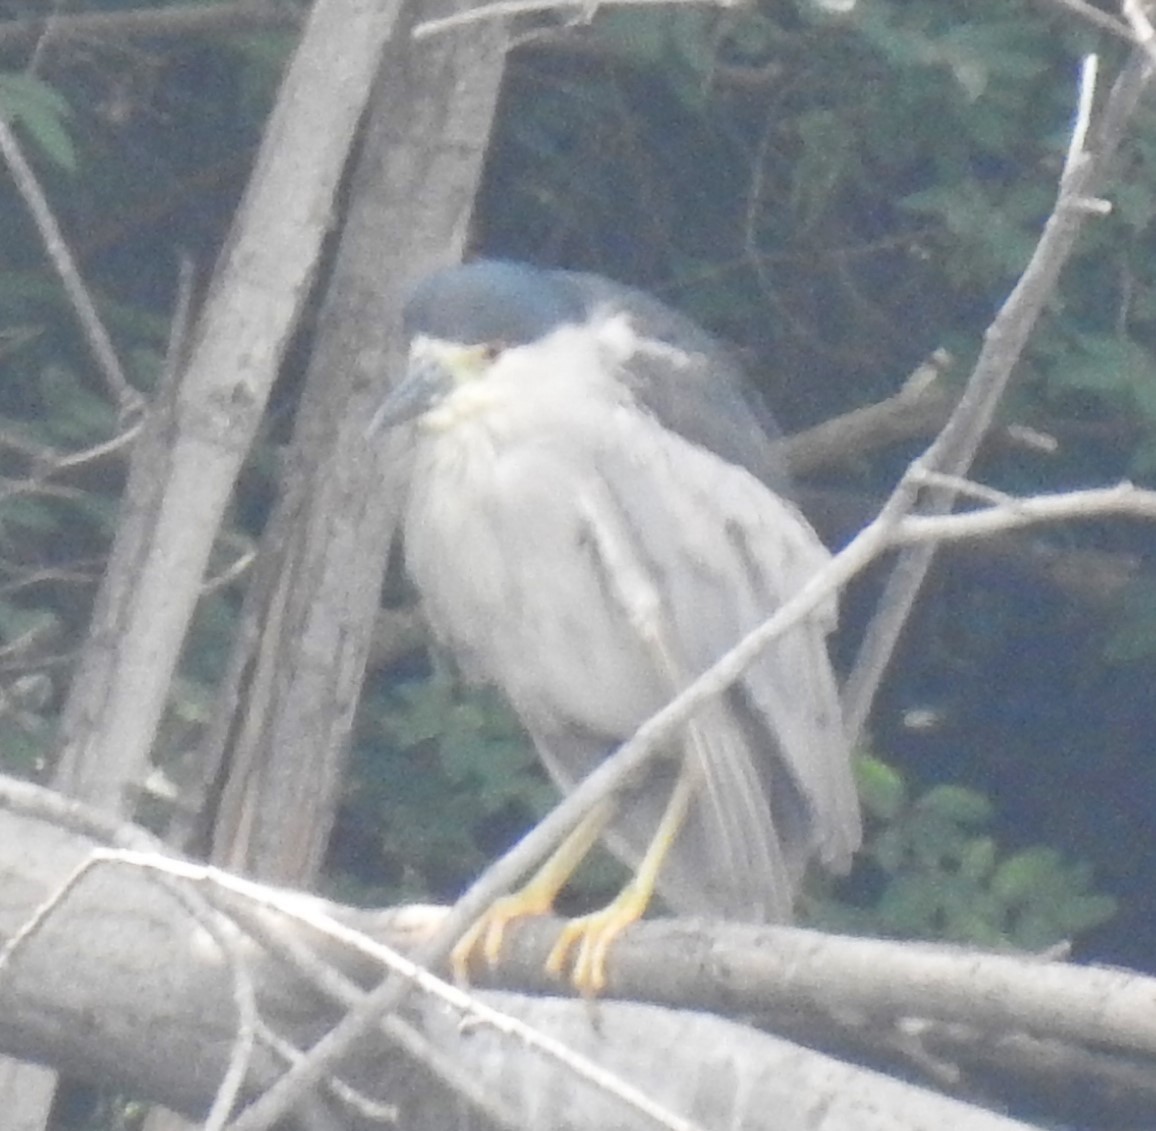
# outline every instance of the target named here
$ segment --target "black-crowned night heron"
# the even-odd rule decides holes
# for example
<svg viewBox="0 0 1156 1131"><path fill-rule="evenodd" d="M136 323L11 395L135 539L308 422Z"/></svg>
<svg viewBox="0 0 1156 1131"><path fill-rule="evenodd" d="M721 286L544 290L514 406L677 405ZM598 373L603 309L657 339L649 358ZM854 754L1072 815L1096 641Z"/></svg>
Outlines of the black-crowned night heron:
<svg viewBox="0 0 1156 1131"><path fill-rule="evenodd" d="M695 324L645 294L592 275L485 260L436 273L419 286L404 312L411 344L408 376L380 409L370 430L416 419L411 486L404 518L405 559L433 631L469 678L499 686L526 727L551 775L565 791L804 584L829 558L807 521L779 492L784 486L763 421L744 394L740 375L724 349ZM825 637L834 620L834 603L776 640L727 693L704 708L639 781L589 816L521 891L498 904L457 948L458 972L478 943L492 962L511 916L546 911L583 856L600 837L637 871L631 883L606 910L572 921L551 955L550 968L560 973L577 944L572 977L588 993L603 989L606 947L622 927L642 914L655 888L676 912L754 922L786 921L805 866L815 857L830 870L844 870L860 840L860 816Z"/></svg>

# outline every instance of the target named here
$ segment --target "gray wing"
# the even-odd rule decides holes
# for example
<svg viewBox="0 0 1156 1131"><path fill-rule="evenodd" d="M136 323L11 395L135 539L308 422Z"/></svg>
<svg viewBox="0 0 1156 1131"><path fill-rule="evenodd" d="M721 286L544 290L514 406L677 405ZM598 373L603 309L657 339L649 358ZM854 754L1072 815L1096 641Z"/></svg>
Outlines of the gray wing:
<svg viewBox="0 0 1156 1131"><path fill-rule="evenodd" d="M625 311L638 331L682 356L638 354L627 364L625 378L638 402L666 428L744 468L783 495L789 493L789 475L777 441L782 435L768 407L749 383L732 350L687 317L644 292L592 274L556 270L552 274L574 289L589 314L601 308Z"/></svg>
<svg viewBox="0 0 1156 1131"><path fill-rule="evenodd" d="M689 666L700 672L803 587L830 557L799 511L739 469L666 436L658 440L666 450L649 461L649 475L629 474L630 469L609 468L625 516L663 577L660 584ZM860 839L859 811L835 682L825 640L836 620L833 599L768 647L736 687L727 704L748 736L750 757L759 768L788 867L798 872L808 856L817 855L830 869L845 869ZM636 470L639 460L608 445L603 457L611 461L626 459Z"/></svg>
<svg viewBox="0 0 1156 1131"><path fill-rule="evenodd" d="M859 840L859 816L835 684L824 642L834 616L833 602L774 642L734 689L697 715L695 740L682 743L701 770L702 789L659 880L660 892L677 911L754 921L789 919L792 896L808 860L817 855L830 868L844 868ZM596 568L609 576L624 557L658 601L651 625L635 609L622 609L649 639L658 639L688 679L702 672L799 589L829 557L799 512L743 470L661 428L637 411L623 410L591 461L594 474L577 505L586 507ZM669 765L625 798L623 814L612 829L611 846L628 860L636 860L648 842L669 794ZM581 730L526 718L546 762L565 787L613 744ZM655 705L640 705L640 723Z"/></svg>

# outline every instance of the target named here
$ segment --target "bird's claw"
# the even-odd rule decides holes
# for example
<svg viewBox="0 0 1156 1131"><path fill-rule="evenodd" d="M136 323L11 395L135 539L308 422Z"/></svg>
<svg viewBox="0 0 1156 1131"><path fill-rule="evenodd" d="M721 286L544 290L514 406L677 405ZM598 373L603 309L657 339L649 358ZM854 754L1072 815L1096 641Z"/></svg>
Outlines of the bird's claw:
<svg viewBox="0 0 1156 1131"><path fill-rule="evenodd" d="M581 996L588 998L601 995L607 986L606 961L610 947L626 927L637 921L641 913L629 900L618 899L603 909L568 921L563 928L546 961L546 972L559 979L563 977L570 954L577 946L577 952L570 970L570 983Z"/></svg>
<svg viewBox="0 0 1156 1131"><path fill-rule="evenodd" d="M516 893L495 901L463 935L455 945L450 955L450 966L455 982L459 985L468 985L471 960L478 950L488 969L498 966L507 926L516 919L549 913L551 905L541 906L538 902L524 898L522 893Z"/></svg>

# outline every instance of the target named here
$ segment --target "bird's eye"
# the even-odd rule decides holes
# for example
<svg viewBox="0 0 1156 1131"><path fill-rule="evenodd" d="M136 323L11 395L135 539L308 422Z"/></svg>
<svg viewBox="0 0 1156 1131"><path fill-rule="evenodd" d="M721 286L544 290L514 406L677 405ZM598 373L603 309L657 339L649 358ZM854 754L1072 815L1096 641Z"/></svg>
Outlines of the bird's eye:
<svg viewBox="0 0 1156 1131"><path fill-rule="evenodd" d="M496 361L506 348L506 343L501 341L491 341L483 344L481 348L481 354L485 361L489 363Z"/></svg>

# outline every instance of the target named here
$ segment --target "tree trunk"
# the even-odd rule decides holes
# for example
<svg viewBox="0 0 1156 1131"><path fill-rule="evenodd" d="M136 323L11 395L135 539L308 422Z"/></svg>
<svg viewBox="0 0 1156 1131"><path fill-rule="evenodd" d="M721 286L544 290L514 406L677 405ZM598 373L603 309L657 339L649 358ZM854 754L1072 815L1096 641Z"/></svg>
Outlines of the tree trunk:
<svg viewBox="0 0 1156 1131"><path fill-rule="evenodd" d="M325 0L315 8L289 68L259 154L252 179L214 278L180 385L154 407L134 452L121 518L90 632L63 715L59 787L112 812L126 812L133 802L125 793L143 781L156 731L220 521L261 416L282 357L305 302L331 218L334 197L395 10L375 0Z"/></svg>
<svg viewBox="0 0 1156 1131"><path fill-rule="evenodd" d="M403 361L399 312L412 281L433 267L460 259L485 154L503 68L506 39L502 25L490 22L420 41L399 34L387 49L351 190L351 201L298 415L283 493L267 528L224 693L220 696L204 765L224 767L226 781L212 841L212 860L275 882L309 886L320 866L334 817L347 743L359 694L404 480L403 453L366 442L367 415ZM409 10L414 22L441 13L441 1L415 0Z"/></svg>

